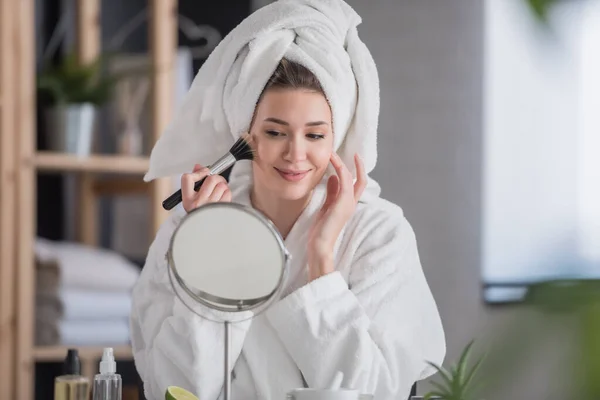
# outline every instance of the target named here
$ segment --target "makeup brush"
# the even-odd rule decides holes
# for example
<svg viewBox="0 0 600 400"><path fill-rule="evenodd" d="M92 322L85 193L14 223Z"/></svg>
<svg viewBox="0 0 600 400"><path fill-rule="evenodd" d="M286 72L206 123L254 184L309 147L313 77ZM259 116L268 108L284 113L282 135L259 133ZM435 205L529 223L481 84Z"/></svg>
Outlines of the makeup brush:
<svg viewBox="0 0 600 400"><path fill-rule="evenodd" d="M213 175L220 174L233 165L236 161L243 160L253 160L254 156L254 150L252 146L252 140L251 135L245 133L237 140L227 153L220 158L209 167L210 171L208 176ZM179 189L166 199L162 203L164 210L170 210L182 201L182 191ZM206 178L206 177L196 182L193 190L198 191Z"/></svg>

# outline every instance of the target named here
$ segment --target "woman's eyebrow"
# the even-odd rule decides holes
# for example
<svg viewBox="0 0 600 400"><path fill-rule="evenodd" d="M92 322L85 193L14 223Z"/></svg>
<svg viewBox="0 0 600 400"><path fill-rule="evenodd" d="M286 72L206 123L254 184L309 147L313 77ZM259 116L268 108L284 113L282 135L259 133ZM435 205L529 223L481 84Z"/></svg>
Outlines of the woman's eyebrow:
<svg viewBox="0 0 600 400"><path fill-rule="evenodd" d="M285 121L273 117L269 117L264 120L266 122L271 122L276 123L282 125L289 126L289 123Z"/></svg>
<svg viewBox="0 0 600 400"><path fill-rule="evenodd" d="M289 126L289 123L280 119L272 117L270 117L263 120L266 122L271 122L286 126ZM312 121L314 122L309 122L304 125L308 126L312 126L329 125L324 121Z"/></svg>
<svg viewBox="0 0 600 400"><path fill-rule="evenodd" d="M306 123L306 126L314 126L325 125L329 125L324 121L316 121L312 122Z"/></svg>

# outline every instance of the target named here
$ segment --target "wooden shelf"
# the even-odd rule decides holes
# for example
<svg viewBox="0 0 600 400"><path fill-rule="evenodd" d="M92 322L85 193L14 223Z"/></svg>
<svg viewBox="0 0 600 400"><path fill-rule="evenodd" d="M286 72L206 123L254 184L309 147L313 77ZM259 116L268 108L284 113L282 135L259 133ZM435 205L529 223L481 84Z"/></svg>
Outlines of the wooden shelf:
<svg viewBox="0 0 600 400"><path fill-rule="evenodd" d="M149 157L143 157L128 156L105 154L95 154L85 157L69 154L46 151L38 151L34 156L34 165L38 170L47 171L82 172L110 173L121 174L134 174L141 175L145 174L149 166Z"/></svg>
<svg viewBox="0 0 600 400"><path fill-rule="evenodd" d="M101 359L104 347L113 347L114 356L116 360L131 360L133 357L131 347L126 345L110 346L64 346L60 346L47 346L35 347L33 350L33 357L36 362L59 362L63 361L67 354L68 348L75 348L78 350L79 356L82 360L92 360Z"/></svg>
<svg viewBox="0 0 600 400"><path fill-rule="evenodd" d="M149 169L149 157L135 157L107 154L95 154L85 157L57 152L36 151L37 126L35 85L36 45L36 2L32 0L0 0L0 141L0 178L2 182L0 239L0 360L0 399L34 400L36 387L35 362L63 362L69 347L75 347L80 351L82 375L93 378L104 346L36 346L35 341L35 266L34 257L36 230L38 219L36 204L37 188L36 174L65 172L73 174L74 187L73 200L76 223L77 241L90 246L98 246L101 217L100 196L146 193L150 204L149 219L149 245L168 214L162 209L161 202L172 193L170 179L158 179L145 183L141 178ZM177 0L153 0L148 3L148 53L151 60L149 78L150 84L148 122L148 140L154 144L168 125L172 115L177 47ZM79 63L86 64L100 56L102 48L101 21L101 0L73 0L73 50ZM113 345L115 357L122 360L132 360L132 349L127 345Z"/></svg>

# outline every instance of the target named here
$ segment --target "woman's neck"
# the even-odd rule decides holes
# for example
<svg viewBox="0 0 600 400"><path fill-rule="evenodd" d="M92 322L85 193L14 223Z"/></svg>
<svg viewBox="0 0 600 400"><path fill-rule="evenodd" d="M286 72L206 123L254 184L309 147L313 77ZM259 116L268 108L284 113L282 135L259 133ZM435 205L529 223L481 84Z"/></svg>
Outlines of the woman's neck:
<svg viewBox="0 0 600 400"><path fill-rule="evenodd" d="M254 185L250 194L251 205L266 215L274 224L284 239L286 238L297 220L310 201L311 195L301 199L295 200L287 200L278 198L273 194L266 190L258 190Z"/></svg>

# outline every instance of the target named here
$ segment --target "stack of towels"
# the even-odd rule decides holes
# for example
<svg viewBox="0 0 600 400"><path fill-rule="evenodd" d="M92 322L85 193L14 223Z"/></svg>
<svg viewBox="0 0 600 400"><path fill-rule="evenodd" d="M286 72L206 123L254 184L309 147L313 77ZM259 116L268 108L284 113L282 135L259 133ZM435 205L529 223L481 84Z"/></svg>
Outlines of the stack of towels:
<svg viewBox="0 0 600 400"><path fill-rule="evenodd" d="M129 344L129 317L131 306L131 292L141 270L133 263L114 251L68 242L51 241L43 238L37 238L35 245L36 277L36 303L36 345L62 345L91 346Z"/></svg>

